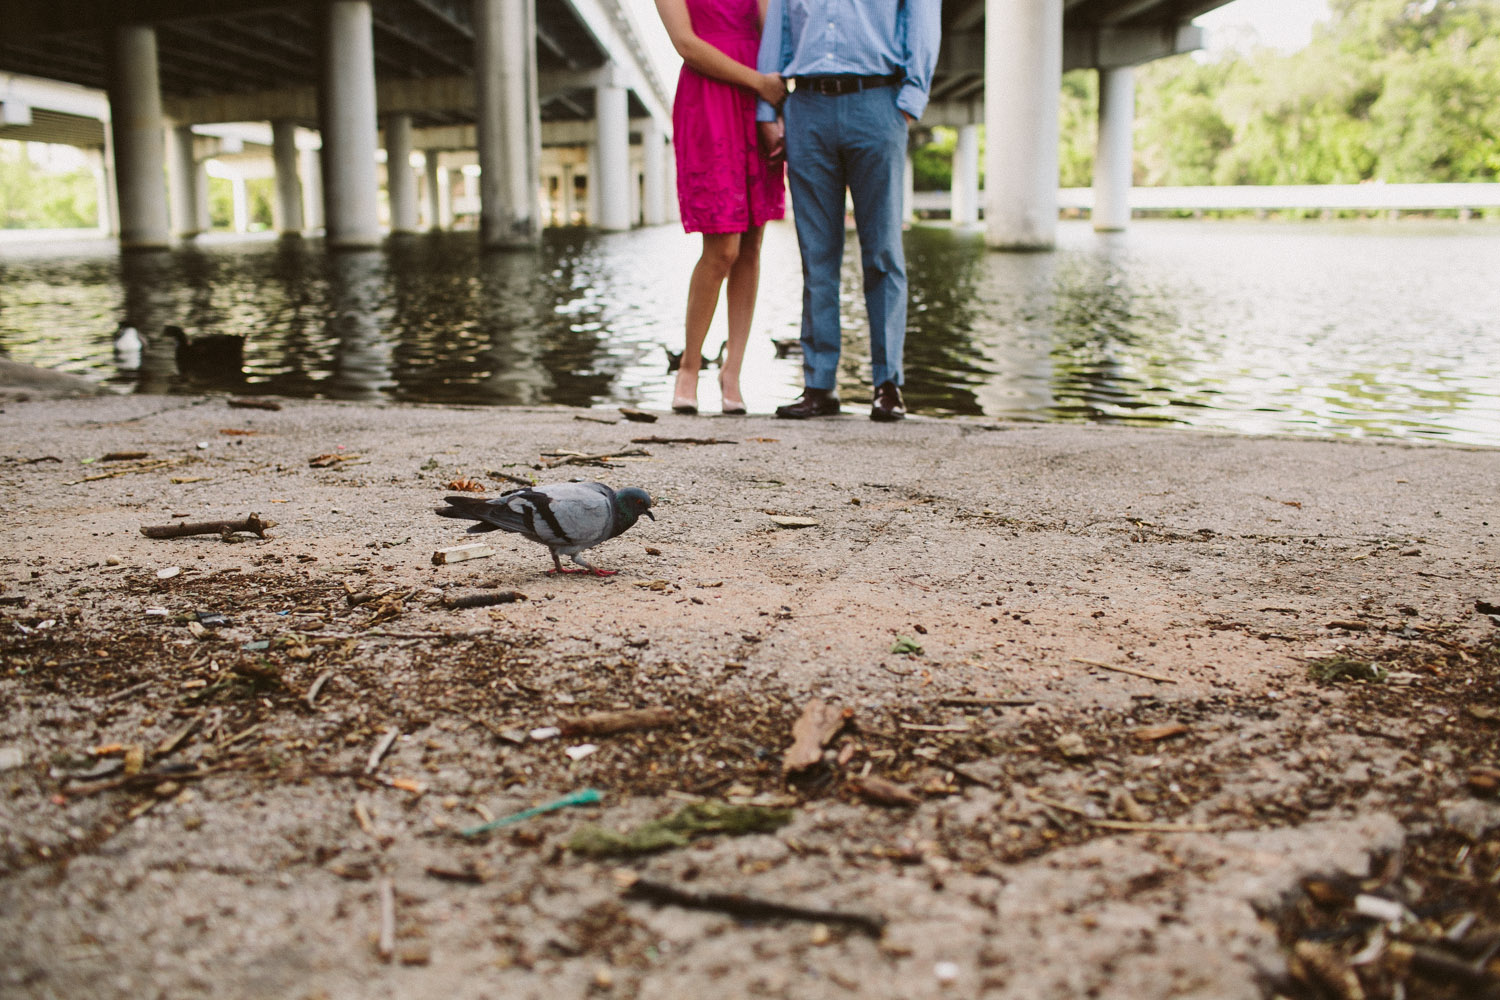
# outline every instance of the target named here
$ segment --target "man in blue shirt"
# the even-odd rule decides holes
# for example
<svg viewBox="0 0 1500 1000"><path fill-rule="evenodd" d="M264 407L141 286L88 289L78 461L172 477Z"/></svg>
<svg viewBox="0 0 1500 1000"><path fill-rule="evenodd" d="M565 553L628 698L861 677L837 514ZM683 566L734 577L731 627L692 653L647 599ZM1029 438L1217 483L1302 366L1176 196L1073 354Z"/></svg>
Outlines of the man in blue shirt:
<svg viewBox="0 0 1500 1000"><path fill-rule="evenodd" d="M908 124L921 116L927 102L941 38L940 0L768 0L758 62L759 72L776 73L795 83L782 108L784 125L773 108L762 100L757 113L762 143L772 156L785 156L803 268L804 289L801 337L804 360L804 392L796 402L777 408L778 417L802 419L839 413L836 379L840 352L840 275L843 255L845 191L851 196L862 260L864 292L869 318L874 420L895 421L906 416L900 390L907 309L907 283L902 237L905 156Z"/></svg>

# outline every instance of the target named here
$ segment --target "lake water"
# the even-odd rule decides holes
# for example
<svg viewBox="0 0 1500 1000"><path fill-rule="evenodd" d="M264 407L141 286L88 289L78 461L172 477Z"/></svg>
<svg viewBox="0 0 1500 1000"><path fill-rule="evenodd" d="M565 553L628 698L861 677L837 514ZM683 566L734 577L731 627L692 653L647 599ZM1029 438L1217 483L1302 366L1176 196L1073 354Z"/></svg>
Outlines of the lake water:
<svg viewBox="0 0 1500 1000"><path fill-rule="evenodd" d="M1127 233L1101 237L1082 222L1062 222L1055 253L989 253L976 233L920 226L906 234L912 293L905 395L914 413L1205 427L1243 432L1402 437L1500 446L1500 227L1479 222L1211 222L1137 220ZM328 255L318 241L216 240L169 252L119 255L108 242L0 244L0 355L84 375L125 392L185 392L220 387L241 393L458 403L668 407L672 383L665 351L680 349L682 309L699 241L672 226L615 234L550 229L539 252L480 253L472 232L397 238L380 251ZM794 233L785 222L767 229L759 304L743 382L751 412L766 412L801 389L800 357L776 358L770 340L797 338L802 283ZM149 335L174 322L190 333L238 333L247 336L243 381L215 386L183 379L167 342L149 343L139 372L116 370L110 345L115 324L127 317ZM846 401L867 400L867 345L853 238L845 272L845 350L840 382ZM711 374L703 379L699 403L710 413L719 403ZM708 354L723 340L722 316L709 336Z"/></svg>

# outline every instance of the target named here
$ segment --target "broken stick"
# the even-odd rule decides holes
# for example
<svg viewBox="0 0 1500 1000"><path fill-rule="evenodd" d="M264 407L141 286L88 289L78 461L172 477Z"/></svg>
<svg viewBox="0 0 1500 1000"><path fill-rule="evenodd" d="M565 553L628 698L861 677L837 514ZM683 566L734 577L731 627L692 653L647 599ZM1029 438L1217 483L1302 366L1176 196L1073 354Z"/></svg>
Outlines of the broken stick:
<svg viewBox="0 0 1500 1000"><path fill-rule="evenodd" d="M796 919L827 923L839 923L880 938L887 920L879 915L801 906L732 893L684 890L666 883L639 877L627 888L627 895L659 904L671 904L693 909L713 910L748 919Z"/></svg>
<svg viewBox="0 0 1500 1000"><path fill-rule="evenodd" d="M250 532L264 539L266 530L276 526L277 522L260 518L258 514L253 513L241 520L224 520L204 522L186 522L174 524L140 527L141 534L151 538L164 539L206 534L230 535L239 532Z"/></svg>

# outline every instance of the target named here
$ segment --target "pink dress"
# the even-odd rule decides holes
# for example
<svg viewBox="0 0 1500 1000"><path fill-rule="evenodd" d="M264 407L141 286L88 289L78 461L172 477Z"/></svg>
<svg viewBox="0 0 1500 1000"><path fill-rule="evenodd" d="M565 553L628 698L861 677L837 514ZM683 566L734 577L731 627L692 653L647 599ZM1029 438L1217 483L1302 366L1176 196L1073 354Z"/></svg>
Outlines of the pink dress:
<svg viewBox="0 0 1500 1000"><path fill-rule="evenodd" d="M784 216L783 165L768 163L760 152L755 115L757 98L755 92L703 75L685 65L680 72L673 113L679 204L685 232L738 233ZM759 45L759 0L686 0L691 22L698 37L746 66L755 67Z"/></svg>

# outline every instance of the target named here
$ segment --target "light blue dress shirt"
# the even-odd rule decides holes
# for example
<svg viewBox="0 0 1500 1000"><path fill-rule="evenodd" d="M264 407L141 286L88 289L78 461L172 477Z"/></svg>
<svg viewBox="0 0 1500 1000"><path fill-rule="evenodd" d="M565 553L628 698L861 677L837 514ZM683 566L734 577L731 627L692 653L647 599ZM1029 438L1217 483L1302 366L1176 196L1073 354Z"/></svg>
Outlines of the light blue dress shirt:
<svg viewBox="0 0 1500 1000"><path fill-rule="evenodd" d="M779 73L784 77L856 74L871 75L904 74L896 106L918 119L927 105L941 36L940 0L769 0L756 68L763 73ZM774 121L776 111L763 100L758 103L757 120Z"/></svg>

